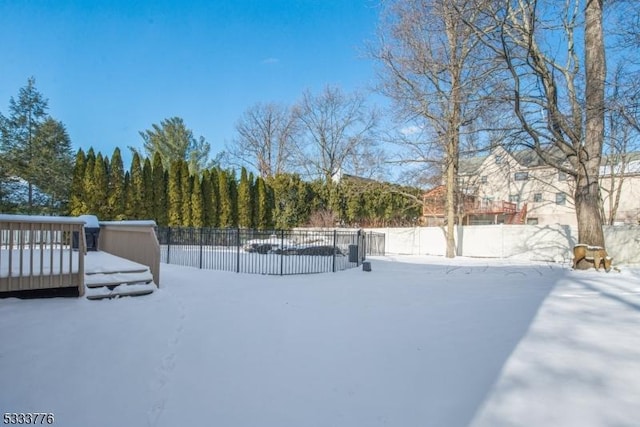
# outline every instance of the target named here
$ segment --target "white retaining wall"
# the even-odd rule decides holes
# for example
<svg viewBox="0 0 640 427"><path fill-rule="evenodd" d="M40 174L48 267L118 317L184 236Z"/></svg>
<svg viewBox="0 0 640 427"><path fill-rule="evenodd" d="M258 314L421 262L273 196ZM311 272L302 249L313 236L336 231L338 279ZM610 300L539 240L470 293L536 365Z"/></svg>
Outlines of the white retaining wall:
<svg viewBox="0 0 640 427"><path fill-rule="evenodd" d="M577 241L577 229L566 225L500 225L467 226L456 227L455 235L457 250L457 255L473 257L512 258L540 261L569 262L573 257L572 250ZM386 234L386 254L419 254L444 256L446 252L446 240L444 230L439 227L418 227L414 228L386 228L368 229ZM614 263L640 263L640 226L604 226L605 238L608 254L614 258Z"/></svg>

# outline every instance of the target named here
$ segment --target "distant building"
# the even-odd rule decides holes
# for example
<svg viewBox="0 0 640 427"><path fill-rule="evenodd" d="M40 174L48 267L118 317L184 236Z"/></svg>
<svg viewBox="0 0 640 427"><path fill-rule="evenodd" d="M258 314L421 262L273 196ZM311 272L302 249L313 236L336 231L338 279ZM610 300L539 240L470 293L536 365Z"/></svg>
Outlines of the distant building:
<svg viewBox="0 0 640 427"><path fill-rule="evenodd" d="M575 183L572 177L545 164L534 151L526 150L511 153L498 146L486 156L460 160L459 185L463 201L458 203L458 222L467 225L505 223L546 224L559 224L577 225L573 198ZM620 162L612 158L605 158L600 171L600 181L604 221L616 224L640 224L640 153L630 153L623 171ZM441 186L424 193L423 223L427 225L439 225L443 220L445 187ZM612 209L617 199L618 205L615 214Z"/></svg>

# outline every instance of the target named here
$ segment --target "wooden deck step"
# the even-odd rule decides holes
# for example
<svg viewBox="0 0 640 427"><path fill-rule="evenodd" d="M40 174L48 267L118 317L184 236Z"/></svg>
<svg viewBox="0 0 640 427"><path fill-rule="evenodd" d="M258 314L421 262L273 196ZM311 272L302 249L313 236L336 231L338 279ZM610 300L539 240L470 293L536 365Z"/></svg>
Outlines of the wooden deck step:
<svg viewBox="0 0 640 427"><path fill-rule="evenodd" d="M147 266L127 260L105 252L88 252L85 261L85 294L88 299L93 300L116 298L126 296L134 296L151 294L157 287L153 281L153 275Z"/></svg>
<svg viewBox="0 0 640 427"><path fill-rule="evenodd" d="M148 268L146 271L138 272L125 272L103 273L96 273L88 275L85 275L85 284L87 288L95 288L109 286L115 286L123 284L134 284L141 283L145 284L153 281L153 277Z"/></svg>
<svg viewBox="0 0 640 427"><path fill-rule="evenodd" d="M112 288L108 287L90 288L86 290L86 298L90 300L113 299L128 296L139 296L151 294L157 288L154 282L146 284L122 284Z"/></svg>

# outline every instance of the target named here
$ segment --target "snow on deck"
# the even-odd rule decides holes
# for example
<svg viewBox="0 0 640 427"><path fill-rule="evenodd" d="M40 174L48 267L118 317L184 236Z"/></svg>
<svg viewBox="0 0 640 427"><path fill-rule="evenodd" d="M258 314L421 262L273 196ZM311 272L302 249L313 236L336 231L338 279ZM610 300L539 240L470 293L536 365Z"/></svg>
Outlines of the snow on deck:
<svg viewBox="0 0 640 427"><path fill-rule="evenodd" d="M126 273L143 272L149 269L147 266L111 254L103 251L89 251L85 257L85 274L88 275L103 273Z"/></svg>

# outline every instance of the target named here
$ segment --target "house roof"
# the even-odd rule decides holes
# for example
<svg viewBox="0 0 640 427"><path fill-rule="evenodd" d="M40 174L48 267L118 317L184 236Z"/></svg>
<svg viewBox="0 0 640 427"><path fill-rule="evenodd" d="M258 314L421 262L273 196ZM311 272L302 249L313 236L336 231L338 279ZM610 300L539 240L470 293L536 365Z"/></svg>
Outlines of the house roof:
<svg viewBox="0 0 640 427"><path fill-rule="evenodd" d="M511 151L501 148L507 153L521 166L528 168L547 166L544 160L532 149L524 149L515 151ZM479 156L460 159L459 166L459 175L472 175L477 174L484 161L490 156ZM624 173L640 173L640 152L631 152L626 154L628 163ZM551 147L547 152L552 158L560 163L566 159L564 155L557 147ZM619 159L620 155L611 156L603 155L601 169L601 173L610 173L608 165L610 158ZM492 152L494 154L495 148Z"/></svg>
<svg viewBox="0 0 640 427"><path fill-rule="evenodd" d="M477 172L480 167L485 160L489 156L481 156L477 157L460 159L458 169L459 174L464 175L471 175Z"/></svg>

